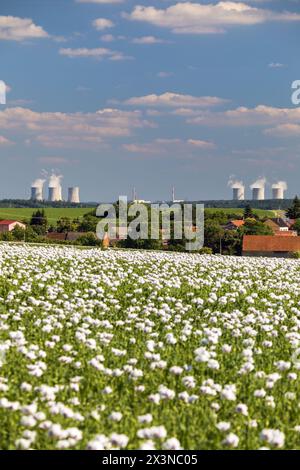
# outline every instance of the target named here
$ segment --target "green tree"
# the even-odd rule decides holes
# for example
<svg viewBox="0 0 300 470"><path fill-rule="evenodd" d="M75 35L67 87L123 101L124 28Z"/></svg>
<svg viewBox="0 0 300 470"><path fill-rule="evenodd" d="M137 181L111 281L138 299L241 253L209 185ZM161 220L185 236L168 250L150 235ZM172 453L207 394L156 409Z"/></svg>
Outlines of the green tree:
<svg viewBox="0 0 300 470"><path fill-rule="evenodd" d="M37 211L33 213L30 222L30 224L38 234L45 234L47 229L48 223L45 211L44 209L38 209Z"/></svg>
<svg viewBox="0 0 300 470"><path fill-rule="evenodd" d="M247 204L244 209L243 217L244 219L245 221L245 219L254 218L254 214L252 209L250 205L251 204Z"/></svg>
<svg viewBox="0 0 300 470"><path fill-rule="evenodd" d="M84 246L100 246L102 245L102 241L97 238L94 232L89 232L87 233L86 233L77 239L76 244Z"/></svg>
<svg viewBox="0 0 300 470"><path fill-rule="evenodd" d="M273 232L271 228L262 222L250 218L246 219L244 225L238 230L240 230L242 234L249 235L273 235Z"/></svg>
<svg viewBox="0 0 300 470"><path fill-rule="evenodd" d="M205 246L212 249L213 253L220 253L221 245L224 234L225 233L223 229L218 223L210 221L209 221L205 223L204 232L204 236Z"/></svg>
<svg viewBox="0 0 300 470"><path fill-rule="evenodd" d="M295 219L299 219L300 217L300 201L298 197L299 196L295 196L291 207L286 211L286 215L288 218Z"/></svg>
<svg viewBox="0 0 300 470"><path fill-rule="evenodd" d="M4 232L0 234L0 240L3 241L14 241L14 238L12 232L6 231L8 232Z"/></svg>
<svg viewBox="0 0 300 470"><path fill-rule="evenodd" d="M57 232L61 233L68 232L72 232L77 231L79 226L80 226L80 221L77 219L71 220L70 218L66 217L61 217L57 222Z"/></svg>
<svg viewBox="0 0 300 470"><path fill-rule="evenodd" d="M12 231L11 234L12 232L13 239L17 241L21 241L25 240L26 229L23 228L23 227L16 225Z"/></svg>
<svg viewBox="0 0 300 470"><path fill-rule="evenodd" d="M100 220L96 217L91 215L85 215L82 220L78 228L79 231L82 232L96 232L96 228L99 221Z"/></svg>
<svg viewBox="0 0 300 470"><path fill-rule="evenodd" d="M242 250L242 233L238 230L226 230L222 239L222 254L231 255L240 255Z"/></svg>
<svg viewBox="0 0 300 470"><path fill-rule="evenodd" d="M293 230L297 231L297 235L300 235L300 218L298 218L295 222L292 227Z"/></svg>

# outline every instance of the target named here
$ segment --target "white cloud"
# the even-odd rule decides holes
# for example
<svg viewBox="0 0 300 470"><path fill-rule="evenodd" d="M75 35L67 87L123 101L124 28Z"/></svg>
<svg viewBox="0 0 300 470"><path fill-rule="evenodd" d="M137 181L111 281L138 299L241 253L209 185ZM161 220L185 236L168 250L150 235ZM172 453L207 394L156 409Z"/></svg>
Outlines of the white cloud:
<svg viewBox="0 0 300 470"><path fill-rule="evenodd" d="M100 39L105 42L111 42L115 41L115 36L114 36L111 34L105 34L107 35L102 35Z"/></svg>
<svg viewBox="0 0 300 470"><path fill-rule="evenodd" d="M0 128L5 129L10 132L24 133L26 138L30 137L30 141L35 141L47 147L74 147L78 143L90 145L98 144L106 141L112 139L130 136L134 128L153 127L152 123L144 119L140 111L124 111L116 109L106 108L93 113L83 113L39 112L33 111L27 108L17 107L19 108L7 108L0 112Z"/></svg>
<svg viewBox="0 0 300 470"><path fill-rule="evenodd" d="M121 52L115 51L105 48L79 48L75 49L69 48L63 48L59 50L59 54L66 56L70 58L94 58L99 60L106 58L112 61L128 60L133 58L126 56Z"/></svg>
<svg viewBox="0 0 300 470"><path fill-rule="evenodd" d="M268 67L271 68L281 68L285 67L285 65L281 63L277 62L272 62L268 64Z"/></svg>
<svg viewBox="0 0 300 470"><path fill-rule="evenodd" d="M196 150L204 150L216 148L213 142L201 140L197 140L193 139L185 140L177 138L170 139L158 138L152 142L146 143L136 143L124 144L123 147L125 150L131 153L152 154L166 154L170 152L173 154L176 150L180 150L180 152L192 152Z"/></svg>
<svg viewBox="0 0 300 470"><path fill-rule="evenodd" d="M235 26L257 25L267 22L277 21L281 22L288 21L300 21L300 14L289 12L278 12L254 7L241 2L222 1L216 4L203 4L187 2L181 2L163 9L159 9L152 6L143 6L137 5L130 14L124 14L125 17L131 20L145 22L161 27L169 29L174 33L185 34L210 34L223 33L229 28Z"/></svg>
<svg viewBox="0 0 300 470"><path fill-rule="evenodd" d="M75 161L71 159L72 160L69 160L64 157L60 157L54 156L55 157L49 156L45 156L47 157L39 157L38 160L41 164L42 163L49 165L60 165L64 164L75 163Z"/></svg>
<svg viewBox="0 0 300 470"><path fill-rule="evenodd" d="M78 3L86 3L103 4L119 4L124 2L126 0L75 0L77 4Z"/></svg>
<svg viewBox="0 0 300 470"><path fill-rule="evenodd" d="M215 146L215 144L213 142L201 140L193 139L189 139L188 142L188 144L197 148L203 149L214 148Z"/></svg>
<svg viewBox="0 0 300 470"><path fill-rule="evenodd" d="M279 108L263 105L259 105L254 108L240 107L233 110L228 110L223 112L201 111L196 112L197 115L187 120L187 122L193 124L219 126L271 126L281 124L300 123L300 108Z"/></svg>
<svg viewBox="0 0 300 470"><path fill-rule="evenodd" d="M5 137L0 135L0 146L5 145L12 145L13 143L13 142Z"/></svg>
<svg viewBox="0 0 300 470"><path fill-rule="evenodd" d="M92 24L96 30L101 31L110 28L114 27L114 23L110 20L105 18L96 18L92 23Z"/></svg>
<svg viewBox="0 0 300 470"><path fill-rule="evenodd" d="M168 43L168 41L152 36L145 36L138 38L134 38L131 42L135 44L144 45L159 44Z"/></svg>
<svg viewBox="0 0 300 470"><path fill-rule="evenodd" d="M162 78L166 78L170 77L174 75L173 72L168 72L162 71L157 73L157 77Z"/></svg>
<svg viewBox="0 0 300 470"><path fill-rule="evenodd" d="M273 128L267 129L263 132L267 135L271 135L277 137L300 137L300 124L286 123L288 124L281 124Z"/></svg>
<svg viewBox="0 0 300 470"><path fill-rule="evenodd" d="M6 40L23 41L29 39L41 38L45 38L49 37L48 33L40 26L35 25L31 18L22 18L11 16L0 16L0 40Z"/></svg>
<svg viewBox="0 0 300 470"><path fill-rule="evenodd" d="M124 102L125 104L137 106L154 106L175 107L179 107L183 106L190 107L208 107L223 104L227 102L227 100L216 97L205 96L201 97L197 97L190 95L179 94L170 92L167 92L160 95L152 94L144 96L138 97L133 97Z"/></svg>

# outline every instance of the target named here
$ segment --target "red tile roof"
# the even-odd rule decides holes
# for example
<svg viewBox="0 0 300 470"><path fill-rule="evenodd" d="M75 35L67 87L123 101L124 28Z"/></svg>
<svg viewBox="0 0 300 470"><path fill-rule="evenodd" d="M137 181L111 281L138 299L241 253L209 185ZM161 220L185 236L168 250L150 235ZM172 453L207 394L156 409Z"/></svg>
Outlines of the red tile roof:
<svg viewBox="0 0 300 470"><path fill-rule="evenodd" d="M295 231L290 230L288 231L277 231L273 234L276 236L281 236L285 237L292 236L297 236L297 232Z"/></svg>
<svg viewBox="0 0 300 470"><path fill-rule="evenodd" d="M14 220L1 220L0 223L0 225L10 225L17 222L17 223L21 223L21 222Z"/></svg>
<svg viewBox="0 0 300 470"><path fill-rule="evenodd" d="M266 235L262 236L254 235L245 235L243 238L243 251L248 252L295 252L300 251L300 236L282 236L278 235L272 236Z"/></svg>
<svg viewBox="0 0 300 470"><path fill-rule="evenodd" d="M244 220L232 220L229 222L238 227L239 227L243 225L244 225Z"/></svg>

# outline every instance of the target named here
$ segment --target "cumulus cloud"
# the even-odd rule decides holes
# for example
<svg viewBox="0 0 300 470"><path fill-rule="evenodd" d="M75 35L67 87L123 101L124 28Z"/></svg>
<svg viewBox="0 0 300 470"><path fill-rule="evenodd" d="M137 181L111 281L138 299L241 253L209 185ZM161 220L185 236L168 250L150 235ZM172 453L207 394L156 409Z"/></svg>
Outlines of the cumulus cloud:
<svg viewBox="0 0 300 470"><path fill-rule="evenodd" d="M268 67L271 68L281 68L285 67L285 65L281 63L277 62L272 62L268 64Z"/></svg>
<svg viewBox="0 0 300 470"><path fill-rule="evenodd" d="M125 0L75 0L77 4L78 3L82 3L105 4L117 4L124 3Z"/></svg>
<svg viewBox="0 0 300 470"><path fill-rule="evenodd" d="M184 153L189 152L193 153L196 150L204 150L211 149L215 148L215 144L209 141L192 139L185 140L177 138L170 139L158 138L151 142L147 143L136 143L124 144L123 147L125 150L131 153L150 154L166 154L171 151L173 152L179 150Z"/></svg>
<svg viewBox="0 0 300 470"><path fill-rule="evenodd" d="M112 61L127 60L132 59L132 57L126 56L121 52L110 50L112 49L104 48L61 48L58 54L66 56L70 58L93 58L98 60L107 59Z"/></svg>
<svg viewBox="0 0 300 470"><path fill-rule="evenodd" d="M296 124L288 123L286 124L281 124L273 128L267 129L263 132L267 135L271 135L277 137L300 137L300 124Z"/></svg>
<svg viewBox="0 0 300 470"><path fill-rule="evenodd" d="M294 123L300 123L300 108L279 108L263 105L259 105L254 108L240 107L233 110L229 110L220 112L204 111L199 110L194 113L194 117L189 118L187 122L191 124L221 126L264 126Z"/></svg>
<svg viewBox="0 0 300 470"><path fill-rule="evenodd" d="M159 44L168 43L168 41L152 36L142 36L144 37L134 38L132 41L132 43L142 45L146 45Z"/></svg>
<svg viewBox="0 0 300 470"><path fill-rule="evenodd" d="M0 135L0 146L5 145L12 145L13 143L13 142L5 137Z"/></svg>
<svg viewBox="0 0 300 470"><path fill-rule="evenodd" d="M0 16L0 40L8 40L21 41L38 38L45 38L49 37L48 33L40 26L35 25L32 19L28 18L22 18L11 16Z"/></svg>
<svg viewBox="0 0 300 470"><path fill-rule="evenodd" d="M100 39L105 42L122 41L126 39L127 38L123 35L117 35L115 36L111 34L105 34L101 36Z"/></svg>
<svg viewBox="0 0 300 470"><path fill-rule="evenodd" d="M224 104L227 100L217 97L205 96L201 97L197 97L190 95L181 94L169 92L167 92L160 95L154 94L138 97L133 97L124 102L128 105L141 106L154 106L175 107L179 107L183 106L190 107L207 107Z"/></svg>
<svg viewBox="0 0 300 470"><path fill-rule="evenodd" d="M161 71L157 73L157 77L162 78L166 78L170 77L174 75L173 72L169 72Z"/></svg>
<svg viewBox="0 0 300 470"><path fill-rule="evenodd" d="M114 27L114 23L110 20L105 18L96 18L92 23L92 24L96 30L101 31L110 28Z"/></svg>
<svg viewBox="0 0 300 470"><path fill-rule="evenodd" d="M277 12L248 5L242 2L222 1L216 4L203 4L188 2L181 2L163 9L150 6L135 6L130 14L123 15L130 20L150 23L156 26L163 27L168 29L175 33L184 34L210 34L223 33L233 26L240 26L255 25L269 22L300 21L300 14L286 11L284 12Z"/></svg>
<svg viewBox="0 0 300 470"><path fill-rule="evenodd" d="M111 139L131 136L133 129L155 126L152 123L144 119L140 111L124 111L116 109L106 108L93 113L84 113L38 112L25 108L17 107L19 108L7 108L0 112L0 128L13 132L24 133L26 138L31 142L37 142L46 147L73 147L79 144L96 145Z"/></svg>

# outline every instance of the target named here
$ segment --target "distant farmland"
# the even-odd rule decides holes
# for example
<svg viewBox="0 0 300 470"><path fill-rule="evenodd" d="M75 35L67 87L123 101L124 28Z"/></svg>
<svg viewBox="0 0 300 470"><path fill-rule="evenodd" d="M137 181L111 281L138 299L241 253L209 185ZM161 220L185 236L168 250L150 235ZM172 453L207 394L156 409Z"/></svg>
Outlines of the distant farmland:
<svg viewBox="0 0 300 470"><path fill-rule="evenodd" d="M234 214L238 216L242 216L243 214L244 209L240 208L208 208L204 210L209 214L221 212L223 212L227 214ZM269 210L257 209L253 209L253 213L257 215L257 216L261 218L266 217L272 217L283 216L282 211Z"/></svg>
<svg viewBox="0 0 300 470"><path fill-rule="evenodd" d="M57 220L63 217L67 217L71 219L77 218L82 219L83 215L91 211L94 208L44 208L49 224L56 224ZM29 221L32 215L37 209L29 208L0 208L0 220L7 219L11 219L21 221Z"/></svg>
<svg viewBox="0 0 300 470"><path fill-rule="evenodd" d="M71 219L79 218L80 219L87 213L95 208L85 208L44 208L49 224L56 224L57 220L63 217L67 217ZM11 219L21 221L29 221L33 212L34 212L38 209L30 208L0 208L0 220L7 219ZM227 214L231 214L237 216L243 216L243 209L235 208L209 208L205 210L209 213L223 212ZM258 209L255 209L252 211L260 217L273 217L283 214L278 214L279 211L275 211Z"/></svg>

